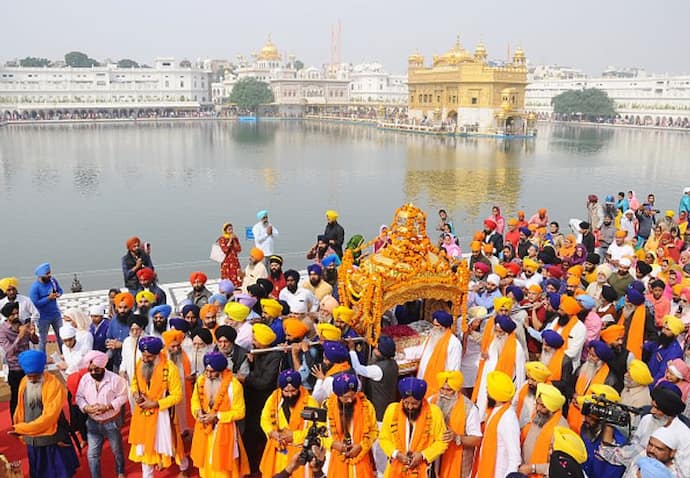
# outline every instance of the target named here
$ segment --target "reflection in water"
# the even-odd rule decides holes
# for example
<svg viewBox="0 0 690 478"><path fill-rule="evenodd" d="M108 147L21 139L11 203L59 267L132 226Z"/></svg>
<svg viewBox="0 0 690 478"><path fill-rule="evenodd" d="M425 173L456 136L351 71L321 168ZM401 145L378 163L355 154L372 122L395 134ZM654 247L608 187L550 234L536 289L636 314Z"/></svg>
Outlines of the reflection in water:
<svg viewBox="0 0 690 478"><path fill-rule="evenodd" d="M615 132L612 128L601 128L590 126L573 127L568 125L556 124L551 127L551 141L556 148L569 152L579 154L591 154L598 153L605 150L614 136Z"/></svg>

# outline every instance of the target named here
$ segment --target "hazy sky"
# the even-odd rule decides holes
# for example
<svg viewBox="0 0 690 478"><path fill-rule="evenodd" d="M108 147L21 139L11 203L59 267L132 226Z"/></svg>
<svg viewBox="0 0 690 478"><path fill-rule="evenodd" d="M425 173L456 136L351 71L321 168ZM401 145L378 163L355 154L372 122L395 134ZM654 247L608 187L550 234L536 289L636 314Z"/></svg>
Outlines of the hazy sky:
<svg viewBox="0 0 690 478"><path fill-rule="evenodd" d="M353 63L379 61L390 71L404 73L408 55L418 49L428 59L449 49L458 33L464 46L473 50L480 37L486 43L490 58L505 58L509 47L523 46L529 62L568 65L598 74L608 65L644 67L650 72L690 73L690 54L687 49L687 22L690 17L690 1L686 0L596 0L565 1L527 0L523 1L479 0L472 2L457 0L340 1L286 0L281 1L201 0L120 0L116 2L100 0L5 0L2 7L3 38L0 55L3 60L27 56L44 56L53 59L61 58L67 51L80 50L97 59L129 57L141 62L150 62L159 55L193 59L209 57L234 59L239 54L247 55L263 46L269 31L280 51L294 53L307 64L320 65L329 61L330 27L342 19L342 60Z"/></svg>

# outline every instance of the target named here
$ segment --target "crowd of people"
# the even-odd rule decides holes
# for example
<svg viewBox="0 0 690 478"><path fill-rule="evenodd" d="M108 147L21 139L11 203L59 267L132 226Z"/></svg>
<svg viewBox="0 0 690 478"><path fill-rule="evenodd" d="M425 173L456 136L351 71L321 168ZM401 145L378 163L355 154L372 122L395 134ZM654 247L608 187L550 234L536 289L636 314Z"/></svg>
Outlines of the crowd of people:
<svg viewBox="0 0 690 478"><path fill-rule="evenodd" d="M326 211L326 226L306 255L307 278L294 269L283 270L278 231L266 210L258 211L248 263L242 268L238 256L242 247L230 223L223 225L217 243L221 277L217 291L209 290L204 272L190 273L190 293L173 308L159 285L149 247L137 237L128 238L122 262L123 288L113 288L100 306L62 310L57 303L63 292L48 263L36 267L36 280L24 296L15 277L0 279L0 346L9 369L11 432L25 444L32 477L73 477L85 452L91 476L100 478L104 440L108 440L118 478L124 477L126 460L141 464L143 477L174 465L186 477L196 468L201 477L285 476L374 477L418 476L491 478L520 477L690 477L690 341L686 340L690 314L690 188L685 188L678 211L659 211L651 194L641 203L632 191L604 198L588 195L585 220L571 220L565 233L543 208L528 219L521 210L507 220L497 206L473 237L468 258L462 255L455 225L445 210L439 211L438 233L441 256L457 268L465 260L471 274L464 315L455 318L443 304L429 312L415 300L387 312L385 320L399 326L425 320L432 323L419 346L399 348L397 338L383 334L370 346L356 331L356 311L339 304L338 267L347 248L359 260L395 244L383 225L370 250L361 250L365 238L355 234L348 242L336 211ZM401 375L397 360L417 361L416 371ZM129 420L129 435L122 437L124 421ZM57 343L49 344L51 326Z"/></svg>

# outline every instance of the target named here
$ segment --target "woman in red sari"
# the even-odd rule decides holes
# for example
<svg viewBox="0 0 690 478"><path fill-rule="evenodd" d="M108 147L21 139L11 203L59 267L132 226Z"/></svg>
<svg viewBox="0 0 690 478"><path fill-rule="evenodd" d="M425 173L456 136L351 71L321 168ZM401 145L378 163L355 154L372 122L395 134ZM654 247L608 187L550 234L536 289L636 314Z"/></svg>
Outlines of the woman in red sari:
<svg viewBox="0 0 690 478"><path fill-rule="evenodd" d="M240 287L242 282L239 276L240 266L238 255L242 249L238 237L233 233L233 224L227 223L222 227L223 235L218 238L217 242L225 254L225 258L220 267L220 275L221 279L230 279L236 287Z"/></svg>

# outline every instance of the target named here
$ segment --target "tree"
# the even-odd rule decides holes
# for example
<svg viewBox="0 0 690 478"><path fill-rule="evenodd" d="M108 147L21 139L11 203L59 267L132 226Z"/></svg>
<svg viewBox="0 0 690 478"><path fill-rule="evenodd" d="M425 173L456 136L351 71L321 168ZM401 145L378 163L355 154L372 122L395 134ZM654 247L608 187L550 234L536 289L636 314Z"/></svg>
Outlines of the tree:
<svg viewBox="0 0 690 478"><path fill-rule="evenodd" d="M233 87L230 97L230 102L234 103L241 109L246 109L251 111L255 111L259 105L270 103L274 101L274 96L267 83L251 78L245 78L238 81Z"/></svg>
<svg viewBox="0 0 690 478"><path fill-rule="evenodd" d="M117 62L117 66L120 68L139 68L139 64L135 61L130 59L125 58L123 59L122 59Z"/></svg>
<svg viewBox="0 0 690 478"><path fill-rule="evenodd" d="M51 62L46 58L30 57L26 57L20 60L20 66L25 67L42 67L49 66Z"/></svg>
<svg viewBox="0 0 690 478"><path fill-rule="evenodd" d="M554 113L570 115L577 114L581 114L584 119L590 120L602 117L608 117L616 115L615 102L608 95L605 91L595 88L579 90L572 90L566 91L556 96L552 100L552 104L554 108Z"/></svg>
<svg viewBox="0 0 690 478"><path fill-rule="evenodd" d="M294 62L295 68L298 71L304 68L304 64L301 60L297 60Z"/></svg>
<svg viewBox="0 0 690 478"><path fill-rule="evenodd" d="M86 68L94 66L99 66L98 61L89 57L85 54L77 51L73 51L65 54L65 62L68 66L73 67Z"/></svg>

